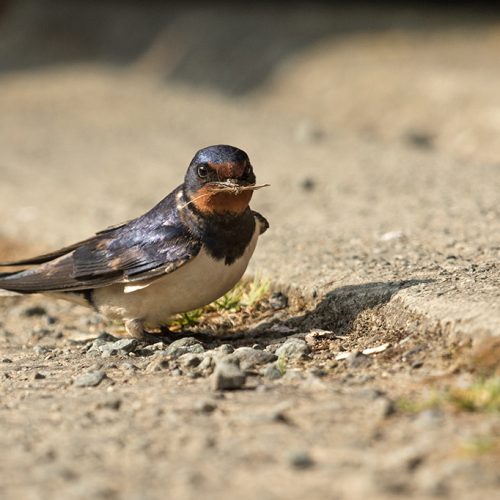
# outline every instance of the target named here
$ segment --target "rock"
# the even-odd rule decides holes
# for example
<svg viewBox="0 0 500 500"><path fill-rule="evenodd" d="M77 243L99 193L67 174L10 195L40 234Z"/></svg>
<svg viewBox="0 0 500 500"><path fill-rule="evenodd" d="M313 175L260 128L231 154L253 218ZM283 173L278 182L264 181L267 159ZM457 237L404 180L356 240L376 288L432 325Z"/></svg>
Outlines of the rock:
<svg viewBox="0 0 500 500"><path fill-rule="evenodd" d="M86 373L77 377L74 381L74 385L77 387L93 387L99 385L107 376L104 371L98 370L99 371L94 371Z"/></svg>
<svg viewBox="0 0 500 500"><path fill-rule="evenodd" d="M114 342L102 344L98 349L102 354L103 357L107 357L116 355L120 354L122 355L126 354L131 353L136 349L138 345L138 341L135 339L129 338L131 339L126 338Z"/></svg>
<svg viewBox="0 0 500 500"><path fill-rule="evenodd" d="M155 356L155 358L147 365L146 370L148 372L152 372L161 371L169 368L170 366L169 360L167 359L163 356Z"/></svg>
<svg viewBox="0 0 500 500"><path fill-rule="evenodd" d="M195 403L195 410L200 413L207 414L213 413L217 408L217 404L215 401L207 400L202 400Z"/></svg>
<svg viewBox="0 0 500 500"><path fill-rule="evenodd" d="M264 372L264 377L271 380L275 380L280 378L283 376L283 372L279 369L276 363L270 364L272 365L267 366Z"/></svg>
<svg viewBox="0 0 500 500"><path fill-rule="evenodd" d="M294 452L290 454L288 460L291 466L296 469L301 469L301 470L305 469L310 468L314 465L314 461L310 455L307 451L297 451L299 452Z"/></svg>
<svg viewBox="0 0 500 500"><path fill-rule="evenodd" d="M12 359L8 358L4 358L0 361L2 361L2 363L13 363Z"/></svg>
<svg viewBox="0 0 500 500"><path fill-rule="evenodd" d="M207 376L212 374L214 370L214 361L213 357L209 355L205 355L201 362L200 363L197 367L197 372L203 376Z"/></svg>
<svg viewBox="0 0 500 500"><path fill-rule="evenodd" d="M106 333L103 333L93 341L89 346L87 350L88 355L97 355L101 354L101 347L107 344L113 343L120 340Z"/></svg>
<svg viewBox="0 0 500 500"><path fill-rule="evenodd" d="M45 375L39 372L35 372L33 375L33 380L38 380L45 379L46 377Z"/></svg>
<svg viewBox="0 0 500 500"><path fill-rule="evenodd" d="M315 329L307 333L304 338L305 342L309 345L314 345L318 342L325 339L336 338L340 338L334 335L332 331L320 329Z"/></svg>
<svg viewBox="0 0 500 500"><path fill-rule="evenodd" d="M312 191L314 190L316 186L316 182L313 178L307 177L303 179L300 184L301 188L305 191Z"/></svg>
<svg viewBox="0 0 500 500"><path fill-rule="evenodd" d="M33 352L38 355L44 355L50 353L53 349L53 347L37 345L33 347Z"/></svg>
<svg viewBox="0 0 500 500"><path fill-rule="evenodd" d="M433 427L435 428L441 426L443 421L443 413L441 409L435 408L431 408L422 411L416 415L414 423L417 427L424 429Z"/></svg>
<svg viewBox="0 0 500 500"><path fill-rule="evenodd" d="M401 240L405 238L405 234L402 231L396 230L392 231L390 231L382 234L379 238L380 241L389 242L387 241Z"/></svg>
<svg viewBox="0 0 500 500"><path fill-rule="evenodd" d="M217 363L215 370L212 376L212 388L215 390L233 390L242 388L245 384L246 380L246 376L240 367L237 359L229 359L225 358Z"/></svg>
<svg viewBox="0 0 500 500"><path fill-rule="evenodd" d="M122 370L131 371L137 371L138 369L138 367L134 364L130 362L125 362L121 364L120 367Z"/></svg>
<svg viewBox="0 0 500 500"><path fill-rule="evenodd" d="M291 338L278 348L275 353L279 357L283 357L290 360L296 360L300 359L305 358L310 351L310 349L307 344L304 340L295 338Z"/></svg>
<svg viewBox="0 0 500 500"><path fill-rule="evenodd" d="M407 130L403 137L404 141L408 144L418 149L422 149L429 150L434 148L434 136L429 132L422 129L418 129L412 128Z"/></svg>
<svg viewBox="0 0 500 500"><path fill-rule="evenodd" d="M274 323L269 329L270 332L282 334L287 334L296 332L296 328L289 327L283 324L278 323Z"/></svg>
<svg viewBox="0 0 500 500"><path fill-rule="evenodd" d="M276 355L266 351L260 350L255 349L250 347L240 347L233 352L230 357L238 360L240 365L241 369L245 370L253 368L258 365L266 364L274 361L277 359Z"/></svg>
<svg viewBox="0 0 500 500"><path fill-rule="evenodd" d="M393 414L394 414L395 410L395 406L393 401L389 398L385 396L382 396L375 399L372 404L370 408L370 414L377 420L382 420L388 417Z"/></svg>
<svg viewBox="0 0 500 500"><path fill-rule="evenodd" d="M352 369L356 369L366 367L371 364L371 359L367 356L360 352L357 351L350 353L346 359L348 366Z"/></svg>
<svg viewBox="0 0 500 500"><path fill-rule="evenodd" d="M156 342L158 343L151 344L146 346L142 348L141 352L146 355L151 354L157 351L164 350L166 346L167 345L162 342Z"/></svg>
<svg viewBox="0 0 500 500"><path fill-rule="evenodd" d="M192 337L185 337L177 340L171 343L166 350L167 355L169 355L174 358L177 358L187 353L199 354L204 352L205 350L203 346L199 341Z"/></svg>
<svg viewBox="0 0 500 500"><path fill-rule="evenodd" d="M279 310L288 307L288 297L282 293L280 292L276 292L272 294L268 300L268 302L271 308L275 310Z"/></svg>
<svg viewBox="0 0 500 500"><path fill-rule="evenodd" d="M195 368L200 365L201 361L203 360L203 356L198 355L198 354L191 353L187 353L180 356L179 355L178 361L181 367L189 369Z"/></svg>
<svg viewBox="0 0 500 500"><path fill-rule="evenodd" d="M215 352L225 355L231 354L235 350L233 346L230 344L223 344L214 349Z"/></svg>
<svg viewBox="0 0 500 500"><path fill-rule="evenodd" d="M22 311L22 315L26 317L28 317L45 316L47 313L46 309L40 306L30 306L32 307L28 307Z"/></svg>
<svg viewBox="0 0 500 500"><path fill-rule="evenodd" d="M115 411L119 410L122 404L122 401L120 397L116 396L112 396L101 402L99 402L96 406L97 409L110 409Z"/></svg>

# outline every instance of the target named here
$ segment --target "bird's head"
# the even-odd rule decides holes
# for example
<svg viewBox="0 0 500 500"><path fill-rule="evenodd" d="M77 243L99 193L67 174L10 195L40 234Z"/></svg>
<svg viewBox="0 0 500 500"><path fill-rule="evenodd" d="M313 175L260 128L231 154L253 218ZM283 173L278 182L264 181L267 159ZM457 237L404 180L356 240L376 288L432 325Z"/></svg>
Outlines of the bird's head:
<svg viewBox="0 0 500 500"><path fill-rule="evenodd" d="M227 145L216 145L199 150L195 155L188 168L184 182L184 192L188 202L203 214L220 214L239 215L247 209L254 190L260 187L255 185L256 179L253 169L247 154L243 151L235 147Z"/></svg>

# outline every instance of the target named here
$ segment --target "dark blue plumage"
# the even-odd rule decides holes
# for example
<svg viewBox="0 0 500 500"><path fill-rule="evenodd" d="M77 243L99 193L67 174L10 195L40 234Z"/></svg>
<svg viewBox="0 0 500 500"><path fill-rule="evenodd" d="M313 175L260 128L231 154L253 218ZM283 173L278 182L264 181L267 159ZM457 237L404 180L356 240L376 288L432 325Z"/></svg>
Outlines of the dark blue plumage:
<svg viewBox="0 0 500 500"><path fill-rule="evenodd" d="M126 223L101 231L91 238L48 254L15 262L0 264L4 266L18 266L39 265L34 268L12 273L0 274L0 288L21 293L82 291L105 286L117 282L128 282L152 279L170 273L195 257L203 246L214 259L223 260L228 266L243 254L253 235L256 227L255 216L263 217L252 212L248 206L240 212L203 213L193 201L210 181L200 176L200 165L209 165L214 168L211 174L219 179L224 169L239 176L237 180L242 185L250 185L256 182L247 154L232 146L217 145L197 151L187 171L184 184L174 190L147 213Z"/></svg>

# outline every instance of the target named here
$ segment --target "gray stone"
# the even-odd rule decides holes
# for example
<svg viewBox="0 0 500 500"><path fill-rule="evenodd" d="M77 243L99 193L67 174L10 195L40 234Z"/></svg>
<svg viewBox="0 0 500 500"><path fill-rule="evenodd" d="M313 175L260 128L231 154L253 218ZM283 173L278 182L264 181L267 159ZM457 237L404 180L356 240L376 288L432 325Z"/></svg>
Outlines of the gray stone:
<svg viewBox="0 0 500 500"><path fill-rule="evenodd" d="M146 370L147 372L151 372L162 371L169 368L170 367L170 363L168 359L167 359L163 356L155 356L155 358L147 365Z"/></svg>
<svg viewBox="0 0 500 500"><path fill-rule="evenodd" d="M38 355L44 355L50 353L53 349L53 347L49 346L45 346L37 345L33 347L33 352Z"/></svg>
<svg viewBox="0 0 500 500"><path fill-rule="evenodd" d="M245 384L246 380L246 376L239 366L239 363L237 359L229 359L225 358L218 362L212 377L212 388L215 390L233 390L242 388Z"/></svg>
<svg viewBox="0 0 500 500"><path fill-rule="evenodd" d="M281 378L283 376L283 372L279 369L276 363L274 363L268 366L267 366L264 372L264 375L267 379L274 380Z"/></svg>
<svg viewBox="0 0 500 500"><path fill-rule="evenodd" d="M199 341L192 337L188 337L179 339L171 343L166 350L166 354L174 358L177 358L187 353L199 354L204 352L205 350L203 346Z"/></svg>
<svg viewBox="0 0 500 500"><path fill-rule="evenodd" d="M107 376L105 372L99 370L97 371L88 372L84 374L77 377L74 381L74 385L77 387L91 387L99 385Z"/></svg>
<svg viewBox="0 0 500 500"><path fill-rule="evenodd" d="M93 341L90 345L87 350L87 354L92 355L101 354L101 347L105 345L113 343L120 340L106 333L103 333Z"/></svg>
<svg viewBox="0 0 500 500"><path fill-rule="evenodd" d="M303 358L307 356L310 351L309 347L304 340L295 338L291 338L284 342L275 352L278 357L283 357L290 360L295 360Z"/></svg>
<svg viewBox="0 0 500 500"><path fill-rule="evenodd" d="M203 358L204 357L197 354L191 353L187 353L180 356L179 355L178 361L180 366L184 368L190 369L195 368L199 366L203 359Z"/></svg>
<svg viewBox="0 0 500 500"><path fill-rule="evenodd" d="M201 400L196 403L194 409L198 412L205 414L209 414L213 412L217 409L217 404L215 401L209 400Z"/></svg>
<svg viewBox="0 0 500 500"><path fill-rule="evenodd" d="M287 307L288 305L288 297L282 293L281 292L277 292L272 294L268 300L270 307L275 310L283 309Z"/></svg>
<svg viewBox="0 0 500 500"><path fill-rule="evenodd" d="M235 350L233 346L230 344L223 344L214 349L215 352L225 355L231 354Z"/></svg>
<svg viewBox="0 0 500 500"><path fill-rule="evenodd" d="M374 419L382 420L395 413L395 406L393 401L389 398L385 396L380 397L375 399L372 404L370 408L371 408L370 413Z"/></svg>
<svg viewBox="0 0 500 500"><path fill-rule="evenodd" d="M136 349L138 345L138 341L135 339L129 339L125 338L114 342L101 344L98 348L101 353L103 357L107 357L112 356L119 354L126 354L131 353Z"/></svg>
<svg viewBox="0 0 500 500"><path fill-rule="evenodd" d="M349 368L354 369L366 367L370 365L372 361L368 356L358 351L355 351L349 355L346 359L347 365L348 363Z"/></svg>
<svg viewBox="0 0 500 500"><path fill-rule="evenodd" d="M214 370L214 361L213 357L209 355L205 355L205 356L197 367L197 372L205 376L212 374Z"/></svg>
<svg viewBox="0 0 500 500"><path fill-rule="evenodd" d="M167 345L162 342L156 342L158 343L148 345L142 348L143 353L148 354L153 353L157 351L164 350L165 346Z"/></svg>
<svg viewBox="0 0 500 500"><path fill-rule="evenodd" d="M310 455L307 451L297 451L299 452L294 452L290 454L289 458L289 462L292 467L296 469L305 469L310 468L314 465L314 461Z"/></svg>
<svg viewBox="0 0 500 500"><path fill-rule="evenodd" d="M238 360L240 365L241 369L245 370L253 368L258 365L267 364L276 360L277 356L267 351L259 350L249 347L240 347L233 352L230 357Z"/></svg>

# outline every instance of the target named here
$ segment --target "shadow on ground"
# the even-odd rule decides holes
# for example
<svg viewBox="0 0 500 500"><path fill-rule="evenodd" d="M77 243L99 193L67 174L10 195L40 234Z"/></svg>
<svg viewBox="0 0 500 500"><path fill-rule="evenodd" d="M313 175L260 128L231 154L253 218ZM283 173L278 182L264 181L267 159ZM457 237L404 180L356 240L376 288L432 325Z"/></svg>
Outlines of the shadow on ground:
<svg viewBox="0 0 500 500"><path fill-rule="evenodd" d="M381 282L374 282L356 285L347 285L328 292L315 308L301 315L277 320L273 319L249 330L240 330L231 335L216 338L206 335L202 335L202 340L210 343L212 347L228 342L240 346L251 346L258 342L263 348L267 345L302 332L308 332L315 329L319 329L331 331L338 336L348 335L354 328L355 322L362 313L380 306L387 304L396 293L403 289L430 283L434 280L428 279L412 279L399 281ZM187 337L193 335L186 332Z"/></svg>

